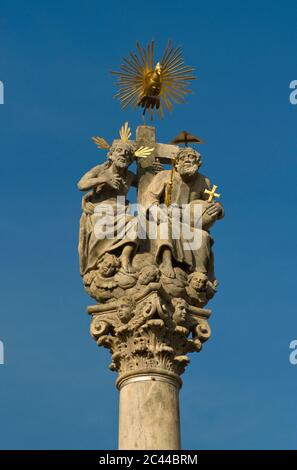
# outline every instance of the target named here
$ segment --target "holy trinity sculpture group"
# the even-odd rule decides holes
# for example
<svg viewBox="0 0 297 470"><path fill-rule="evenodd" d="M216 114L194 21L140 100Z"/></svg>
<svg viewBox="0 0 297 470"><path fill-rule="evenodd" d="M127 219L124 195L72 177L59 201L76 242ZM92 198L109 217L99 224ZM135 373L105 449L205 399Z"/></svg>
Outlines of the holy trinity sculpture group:
<svg viewBox="0 0 297 470"><path fill-rule="evenodd" d="M80 270L86 291L98 302L87 309L92 316L91 333L97 343L110 349L112 356L111 369L119 371L120 377L132 371L165 370L180 376L189 361L188 352L201 350L203 344L210 336L209 318L211 311L204 307L216 293L218 283L214 270L213 241L210 232L212 225L224 215L222 205L215 200L219 196L207 177L200 173L202 162L200 153L187 144L202 142L197 138L184 131L169 145L156 142L155 127L150 125L137 126L135 140L131 140L131 130L126 122L120 130L120 136L110 145L101 137L92 138L97 146L107 150L106 161L94 167L79 180L78 189L89 192L83 197L79 242ZM143 113L152 116L156 112L162 115L166 109L171 110L171 101L179 102L187 91L186 85L192 78L192 68L184 65L180 48L176 49L169 43L161 61L154 67L154 43L144 49L138 44L138 55L133 53L125 60L118 75L119 97L124 107L130 104L143 107ZM137 192L137 210L132 211L128 196L129 191L133 186ZM135 173L129 169L133 165Z"/></svg>

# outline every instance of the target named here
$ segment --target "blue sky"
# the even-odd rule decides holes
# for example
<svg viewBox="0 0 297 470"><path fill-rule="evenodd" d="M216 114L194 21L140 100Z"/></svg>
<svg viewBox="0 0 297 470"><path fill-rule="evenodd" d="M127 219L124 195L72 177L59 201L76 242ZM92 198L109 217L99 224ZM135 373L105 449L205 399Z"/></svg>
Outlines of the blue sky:
<svg viewBox="0 0 297 470"><path fill-rule="evenodd" d="M193 84L194 93L185 105L178 107L157 126L158 141L167 142L184 128L208 141L201 149L204 164L201 170L219 187L226 212L226 218L214 228L216 267L221 289L211 304L213 335L201 354L192 355L181 393L182 440L184 449L297 449L297 367L289 364L289 342L297 338L296 295L296 201L297 107L289 103L289 83L297 78L296 54L297 38L296 20L297 4L293 1L199 1L127 2L0 0L0 77L5 89L5 104L0 106L1 204L0 337L5 347L5 365L0 365L0 449L111 449L117 447L117 417L118 397L114 384L116 376L108 370L109 356L106 350L97 348L89 335L89 322L85 308L91 301L84 292L79 274L77 247L81 195L76 188L76 182L85 171L104 159L104 154L97 151L89 137L95 134L111 140L126 119L134 129L142 121L138 112L122 112L114 97L114 79L108 71L118 68L121 59L139 40L143 43L154 38L161 54L168 38L183 46L186 62L195 67L198 78Z"/></svg>

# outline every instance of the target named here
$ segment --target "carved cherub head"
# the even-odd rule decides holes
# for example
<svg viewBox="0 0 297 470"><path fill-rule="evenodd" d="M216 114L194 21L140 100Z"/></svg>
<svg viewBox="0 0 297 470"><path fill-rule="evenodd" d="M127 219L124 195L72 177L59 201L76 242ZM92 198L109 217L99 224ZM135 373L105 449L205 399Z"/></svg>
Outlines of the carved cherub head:
<svg viewBox="0 0 297 470"><path fill-rule="evenodd" d="M198 170L202 164L201 157L200 153L190 147L187 147L180 149L176 157L176 161L175 166L178 173L183 176L190 176L194 174Z"/></svg>
<svg viewBox="0 0 297 470"><path fill-rule="evenodd" d="M118 258L114 255L108 253L99 261L98 266L98 271L101 276L107 278L113 276L116 272L120 265L120 262Z"/></svg>
<svg viewBox="0 0 297 470"><path fill-rule="evenodd" d="M139 275L138 280L139 284L143 285L147 285L152 282L158 282L160 277L159 273L159 269L155 266L151 265L152 266L145 266L141 271Z"/></svg>
<svg viewBox="0 0 297 470"><path fill-rule="evenodd" d="M134 314L135 307L135 303L133 299L129 297L126 297L119 300L117 306L117 313L119 318L122 323L128 323L132 318Z"/></svg>
<svg viewBox="0 0 297 470"><path fill-rule="evenodd" d="M201 272L195 272L189 276L189 286L197 292L203 292L206 290L208 281L208 278L206 274Z"/></svg>
<svg viewBox="0 0 297 470"><path fill-rule="evenodd" d="M173 299L172 300L172 304L174 307L174 312L172 317L174 321L177 325L184 325L187 319L188 308L188 304L187 303L184 299L180 298L175 298Z"/></svg>

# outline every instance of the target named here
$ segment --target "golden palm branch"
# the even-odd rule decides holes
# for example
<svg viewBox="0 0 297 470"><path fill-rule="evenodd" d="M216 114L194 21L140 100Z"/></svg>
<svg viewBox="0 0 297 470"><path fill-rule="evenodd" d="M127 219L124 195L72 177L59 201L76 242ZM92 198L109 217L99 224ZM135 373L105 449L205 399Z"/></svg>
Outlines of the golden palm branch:
<svg viewBox="0 0 297 470"><path fill-rule="evenodd" d="M130 52L129 56L124 58L120 67L120 71L111 73L117 75L117 84L120 91L114 96L119 99L124 110L128 106L135 108L140 105L143 109L143 114L147 110L152 116L156 109L159 116L163 118L164 110L171 111L174 103L177 104L183 103L186 95L191 92L188 88L189 82L196 78L193 74L194 68L185 65L181 47L175 48L169 40L162 58L155 66L154 57L154 40L144 48L137 42L137 52Z"/></svg>
<svg viewBox="0 0 297 470"><path fill-rule="evenodd" d="M125 122L125 123L121 128L119 132L120 134L120 138L122 142L128 142L131 136L131 130L128 124L128 122Z"/></svg>
<svg viewBox="0 0 297 470"><path fill-rule="evenodd" d="M151 154L154 150L154 148L152 148L141 146L134 152L134 155L137 157L144 158L151 155Z"/></svg>
<svg viewBox="0 0 297 470"><path fill-rule="evenodd" d="M107 141L103 138L101 137L96 136L92 137L92 139L97 146L98 148L105 149L109 149L110 147L110 146Z"/></svg>

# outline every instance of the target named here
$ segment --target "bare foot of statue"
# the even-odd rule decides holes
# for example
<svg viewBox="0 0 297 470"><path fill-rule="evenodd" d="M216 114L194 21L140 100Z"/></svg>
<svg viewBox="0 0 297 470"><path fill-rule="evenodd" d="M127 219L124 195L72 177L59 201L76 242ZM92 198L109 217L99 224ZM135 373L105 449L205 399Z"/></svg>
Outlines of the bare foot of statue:
<svg viewBox="0 0 297 470"><path fill-rule="evenodd" d="M175 273L172 264L172 257L170 249L166 248L165 247L163 251L162 262L160 268L161 273L168 277L169 278L175 278Z"/></svg>
<svg viewBox="0 0 297 470"><path fill-rule="evenodd" d="M124 248L122 253L120 257L121 265L123 269L123 270L130 274L132 274L136 272L137 270L131 266L131 259L133 254L134 248L134 246L130 244L127 244Z"/></svg>
<svg viewBox="0 0 297 470"><path fill-rule="evenodd" d="M132 267L130 260L126 256L122 256L120 259L121 261L121 265L124 271L130 274L132 274L136 272L137 271L136 269Z"/></svg>
<svg viewBox="0 0 297 470"><path fill-rule="evenodd" d="M175 278L175 274L174 270L172 266L168 261L165 261L161 263L160 268L161 273L165 275L166 277L171 278Z"/></svg>

